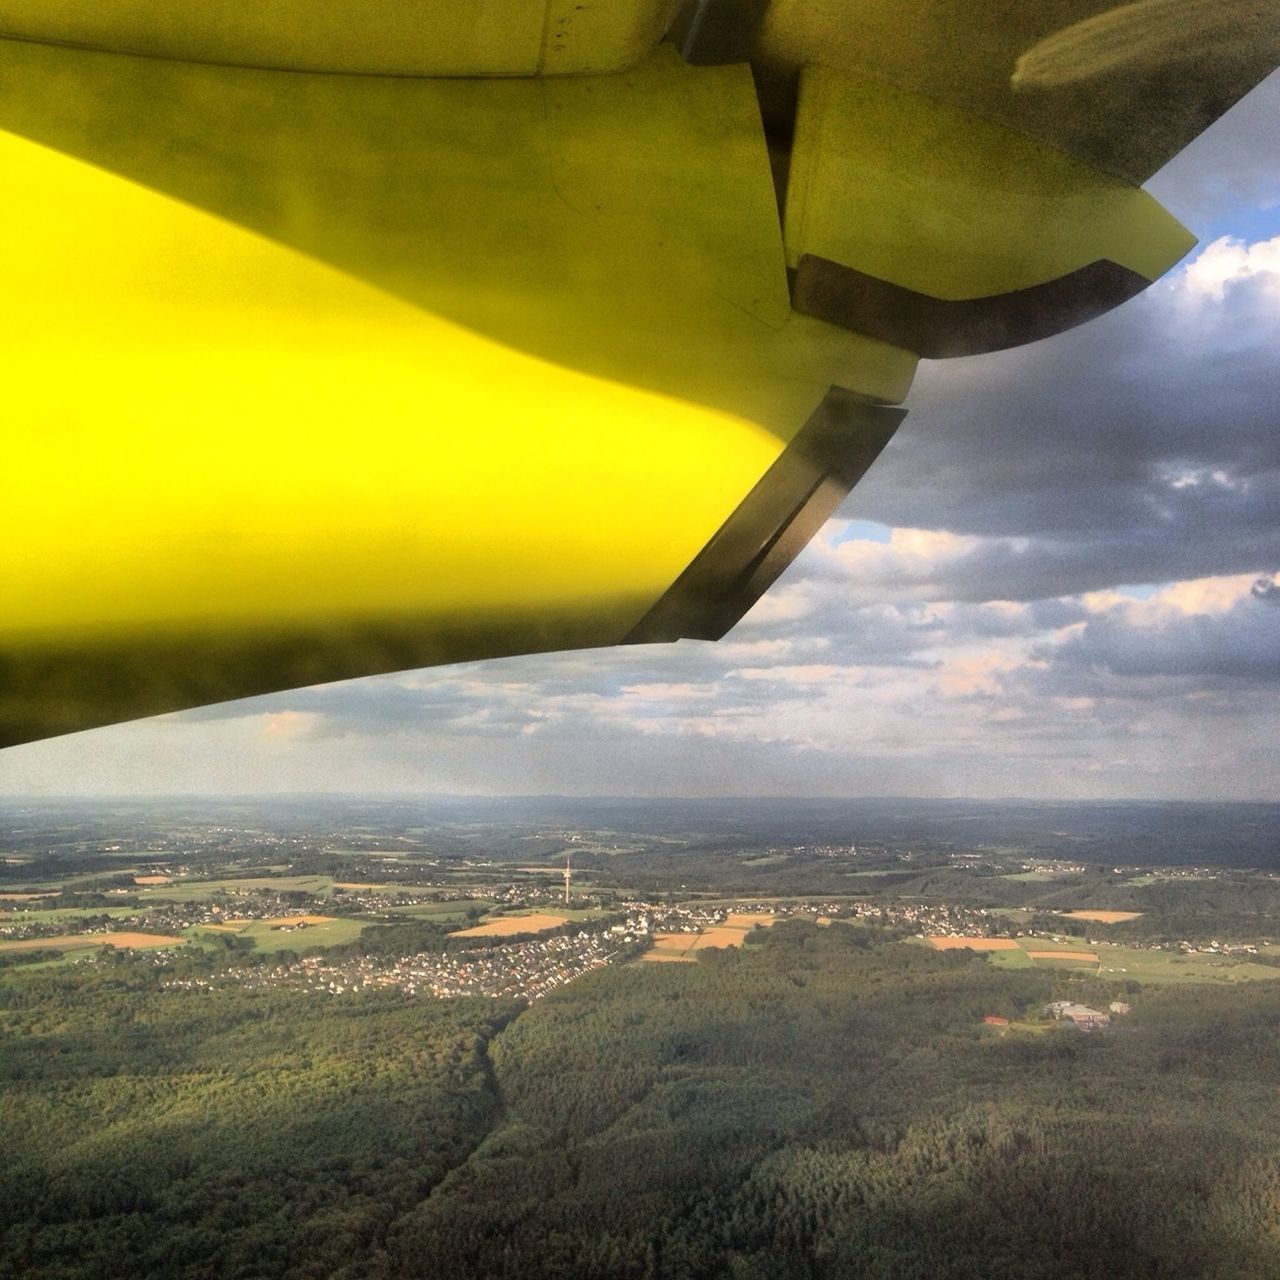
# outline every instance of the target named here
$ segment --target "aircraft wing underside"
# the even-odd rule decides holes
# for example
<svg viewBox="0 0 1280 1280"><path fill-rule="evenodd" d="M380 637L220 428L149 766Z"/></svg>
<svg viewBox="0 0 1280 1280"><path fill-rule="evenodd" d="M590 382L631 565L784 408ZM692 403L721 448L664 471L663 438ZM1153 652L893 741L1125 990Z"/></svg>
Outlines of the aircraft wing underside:
<svg viewBox="0 0 1280 1280"><path fill-rule="evenodd" d="M444 0L211 1L194 11L149 0L0 0L0 263L5 284L0 583L0 745L294 685L446 662L564 648L723 635L779 574L893 436L917 360L993 351L1051 335L1125 301L1178 261L1194 240L1138 185L1277 63L1277 18L1256 5L1155 0L1109 9L1090 0L987 5L971 17L933 0L494 1L477 9Z"/></svg>

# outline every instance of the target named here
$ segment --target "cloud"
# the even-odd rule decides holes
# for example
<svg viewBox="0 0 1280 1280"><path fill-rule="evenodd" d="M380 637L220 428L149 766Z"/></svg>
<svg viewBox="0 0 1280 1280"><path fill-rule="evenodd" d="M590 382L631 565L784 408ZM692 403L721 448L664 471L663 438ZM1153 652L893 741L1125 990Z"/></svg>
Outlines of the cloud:
<svg viewBox="0 0 1280 1280"><path fill-rule="evenodd" d="M1179 281L1184 291L1194 297L1208 298L1218 303L1223 302L1229 289L1243 281L1259 280L1268 292L1280 296L1280 235L1251 245L1231 236L1222 236L1207 246L1182 271Z"/></svg>
<svg viewBox="0 0 1280 1280"><path fill-rule="evenodd" d="M1223 681L1246 681L1280 687L1280 616L1252 591L1250 583L1231 578L1225 582L1177 584L1148 601L1115 604L1097 614L1060 643L1043 651L1055 665L1078 667L1125 677L1176 677L1193 679L1199 688L1211 688Z"/></svg>
<svg viewBox="0 0 1280 1280"><path fill-rule="evenodd" d="M801 571L818 578L841 564L871 592L895 590L918 598L1033 599L1074 594L1127 582L1156 582L1254 570L1280 561L1280 439L1273 407L1280 402L1280 255L1276 237L1249 245L1215 241L1166 282L1109 315L1046 343L970 361L924 365L905 425L843 509L848 516L921 531L914 546L895 539L888 557L876 542L842 544Z"/></svg>

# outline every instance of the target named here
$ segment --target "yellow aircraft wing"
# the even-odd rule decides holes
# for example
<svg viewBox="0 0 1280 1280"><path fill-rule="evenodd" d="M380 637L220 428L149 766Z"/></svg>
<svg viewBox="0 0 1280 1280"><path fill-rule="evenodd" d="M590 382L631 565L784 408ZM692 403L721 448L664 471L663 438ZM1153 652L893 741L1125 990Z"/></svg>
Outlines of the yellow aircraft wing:
<svg viewBox="0 0 1280 1280"><path fill-rule="evenodd" d="M1043 43L1097 17L1093 3L1015 7L1006 24L983 17L957 32L948 5L859 0L673 6L657 0L498 0L485 4L211 0L196 13L152 0L0 0L0 351L0 745L293 685L464 659L613 643L722 635L758 597L864 472L895 430L917 358L995 349L1054 333L1130 296L1187 252L1192 238L1135 184L1269 69L1275 54L1232 46L1219 61L1214 98L1171 102L1147 80L1105 121L1082 78L1013 86L1014 74L1061 78L1064 55Z"/></svg>

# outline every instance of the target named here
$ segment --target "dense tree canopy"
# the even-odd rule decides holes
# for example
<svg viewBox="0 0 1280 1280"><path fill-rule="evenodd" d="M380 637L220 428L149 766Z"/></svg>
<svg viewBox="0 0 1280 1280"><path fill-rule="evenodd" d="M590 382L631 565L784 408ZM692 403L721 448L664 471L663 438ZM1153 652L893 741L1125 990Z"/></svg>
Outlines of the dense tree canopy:
<svg viewBox="0 0 1280 1280"><path fill-rule="evenodd" d="M981 1017L1034 1018L1049 998L1107 1001L1120 991L1098 978L1035 970L999 970L969 953L938 953L846 924L824 928L784 922L741 951L707 951L696 965L629 965L602 970L527 1008L492 1001L411 999L394 992L331 996L292 991L183 988L176 966L143 959L6 970L0 977L0 1277L482 1278L487 1277L861 1277L996 1280L1280 1276L1280 994L1271 983L1142 991L1133 1013L1108 1036L1053 1029L993 1034Z"/></svg>

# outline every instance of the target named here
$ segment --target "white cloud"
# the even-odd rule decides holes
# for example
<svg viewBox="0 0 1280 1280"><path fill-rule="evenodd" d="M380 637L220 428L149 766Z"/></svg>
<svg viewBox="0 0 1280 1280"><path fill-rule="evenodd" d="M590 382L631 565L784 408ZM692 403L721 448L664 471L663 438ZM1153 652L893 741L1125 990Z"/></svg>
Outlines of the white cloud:
<svg viewBox="0 0 1280 1280"><path fill-rule="evenodd" d="M1222 304L1230 287L1241 281L1260 279L1267 285L1268 291L1280 298L1280 236L1250 244L1231 236L1222 236L1210 243L1181 270L1177 279L1185 294L1195 299L1209 299Z"/></svg>

